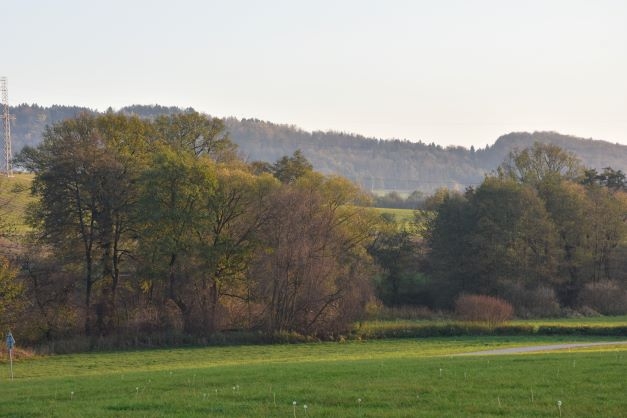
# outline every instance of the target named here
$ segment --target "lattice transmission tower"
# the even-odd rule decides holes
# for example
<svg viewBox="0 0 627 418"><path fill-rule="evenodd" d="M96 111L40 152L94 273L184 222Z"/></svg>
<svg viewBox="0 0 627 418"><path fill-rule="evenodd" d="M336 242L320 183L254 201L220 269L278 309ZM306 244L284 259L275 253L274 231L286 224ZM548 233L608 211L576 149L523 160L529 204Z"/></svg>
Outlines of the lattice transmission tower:
<svg viewBox="0 0 627 418"><path fill-rule="evenodd" d="M7 77L3 77L0 79L3 110L4 138L4 148L5 172L6 176L11 177L13 176L12 158L11 126L11 121L15 119L10 113L8 98Z"/></svg>

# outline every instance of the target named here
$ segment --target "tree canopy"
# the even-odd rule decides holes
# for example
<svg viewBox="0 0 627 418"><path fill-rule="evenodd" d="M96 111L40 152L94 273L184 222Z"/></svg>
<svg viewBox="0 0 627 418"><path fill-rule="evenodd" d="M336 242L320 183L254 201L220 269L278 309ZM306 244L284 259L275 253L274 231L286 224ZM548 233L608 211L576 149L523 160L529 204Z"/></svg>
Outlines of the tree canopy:
<svg viewBox="0 0 627 418"><path fill-rule="evenodd" d="M28 210L29 233L13 257L0 266L0 295L28 321L26 340L39 341L81 334L98 339L128 334L190 336L207 341L223 330L247 330L269 335L303 334L329 338L350 329L352 322L384 307L423 306L436 310L451 310L458 300L474 300L463 295L480 295L513 305L517 316L557 315L572 311L627 313L627 196L623 172L606 166L602 172L586 167L571 154L555 146L538 143L510 154L497 171L463 192L443 188L428 196L416 193L411 198L422 203L412 222L395 223L393 215L371 209L372 195L347 178L319 173L299 149L271 163L242 161L220 120L190 111L146 119L118 113L87 113L49 126L40 145L23 149L17 161L33 173L32 192L35 200ZM387 201L401 201L400 195L387 194Z"/></svg>
<svg viewBox="0 0 627 418"><path fill-rule="evenodd" d="M41 280L44 270L57 267L67 273L57 284L66 287L66 304L73 304L88 336L105 336L136 324L150 330L175 329L193 335L210 335L218 330L236 328L315 334L345 329L373 295L366 278L372 262L365 250L377 220L366 215L361 205L368 197L349 181L316 173L301 152L279 159L268 173L236 158L236 147L229 139L221 120L192 112L146 119L111 112L100 115L86 113L48 127L42 143L34 148L26 147L17 158L21 165L34 173L32 192L38 199L29 210L29 221L37 234L31 249L39 248L39 257L29 256L29 293L37 299L56 285ZM48 314L50 304L36 313ZM60 325L47 323L47 330Z"/></svg>

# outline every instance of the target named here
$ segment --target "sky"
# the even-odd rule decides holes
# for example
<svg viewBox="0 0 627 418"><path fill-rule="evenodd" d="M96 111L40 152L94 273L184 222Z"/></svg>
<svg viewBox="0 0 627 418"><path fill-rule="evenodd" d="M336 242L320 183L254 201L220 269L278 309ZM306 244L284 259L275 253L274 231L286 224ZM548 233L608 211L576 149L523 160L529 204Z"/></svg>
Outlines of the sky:
<svg viewBox="0 0 627 418"><path fill-rule="evenodd" d="M191 107L216 117L254 118L297 126L306 130L333 130L386 139L393 138L479 148L493 143L501 135L516 131L551 131L627 144L627 0L376 0L258 0L176 0L112 0L96 2L80 0L0 0L1 76L7 77L10 104L75 105L101 110L139 104Z"/></svg>

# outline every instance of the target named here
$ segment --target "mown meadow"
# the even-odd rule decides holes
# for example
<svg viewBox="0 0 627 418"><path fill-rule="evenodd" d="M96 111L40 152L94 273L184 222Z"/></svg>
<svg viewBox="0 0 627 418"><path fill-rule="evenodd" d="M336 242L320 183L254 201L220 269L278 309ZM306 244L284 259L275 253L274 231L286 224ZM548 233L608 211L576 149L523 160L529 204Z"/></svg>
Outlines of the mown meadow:
<svg viewBox="0 0 627 418"><path fill-rule="evenodd" d="M497 348L559 342L590 341L583 337L465 337L459 338L384 340L284 345L195 348L67 355L21 359L14 362L15 380L8 378L8 364L4 362L6 374L0 381L0 416L119 417L196 417L217 416L240 417L405 417L428 416L478 416L563 417L621 416L627 408L627 399L624 395L624 374L627 363L627 346L610 346L537 354L498 356L461 356L457 354Z"/></svg>

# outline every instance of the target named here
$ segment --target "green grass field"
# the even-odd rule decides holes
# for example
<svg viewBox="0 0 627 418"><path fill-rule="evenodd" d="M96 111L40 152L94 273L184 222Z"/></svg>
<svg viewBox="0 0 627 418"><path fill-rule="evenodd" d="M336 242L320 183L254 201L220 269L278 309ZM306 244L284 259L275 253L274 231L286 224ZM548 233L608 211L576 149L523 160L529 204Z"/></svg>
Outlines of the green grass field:
<svg viewBox="0 0 627 418"><path fill-rule="evenodd" d="M561 412L563 417L622 416L627 410L627 399L624 395L624 375L627 364L627 346L618 346L557 353L467 357L453 355L478 350L567 340L563 338L491 337L481 338L384 340L361 342L200 348L71 355L22 359L14 363L15 379L10 381L8 364L3 361L4 375L0 380L0 416L117 417L201 417L214 416L237 417L350 417L489 416L559 417L557 402L562 401ZM580 338L569 341L586 341Z"/></svg>
<svg viewBox="0 0 627 418"><path fill-rule="evenodd" d="M415 211L411 209L404 209L382 208L373 208L377 213L382 214L386 214L393 215L394 219L399 223L410 222L414 220Z"/></svg>
<svg viewBox="0 0 627 418"><path fill-rule="evenodd" d="M12 177L0 177L0 215L2 218L2 226L6 225L13 229L19 234L28 230L24 218L26 208L30 202L35 201L30 192L30 186L33 178L32 174L17 173Z"/></svg>

